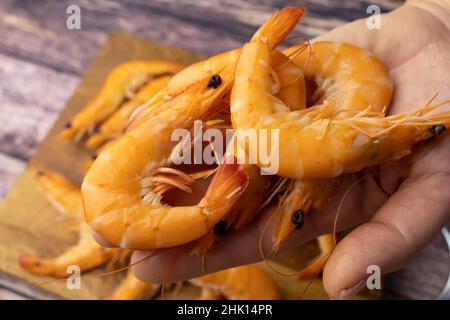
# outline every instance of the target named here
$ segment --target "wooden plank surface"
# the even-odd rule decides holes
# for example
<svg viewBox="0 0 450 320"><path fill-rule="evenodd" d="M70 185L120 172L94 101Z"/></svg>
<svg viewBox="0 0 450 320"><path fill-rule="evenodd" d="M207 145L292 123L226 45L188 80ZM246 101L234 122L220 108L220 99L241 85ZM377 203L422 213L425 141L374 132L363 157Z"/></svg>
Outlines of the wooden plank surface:
<svg viewBox="0 0 450 320"><path fill-rule="evenodd" d="M1 0L0 5L0 90L0 198L4 197L39 143L43 139L97 51L111 30L123 30L163 43L183 48L206 55L212 54L239 46L277 8L287 5L306 5L309 12L294 33L310 38L348 21L367 16L366 9L369 4L378 4L384 12L394 9L401 4L402 0L382 0L360 1L353 0L267 1L223 0L219 1L199 0L178 1L156 0L151 1L135 0L125 2L113 1L91 1L81 0L76 2L81 8L82 30L69 30L65 28L66 8L72 1ZM450 264L450 257L443 242L437 239L423 254L405 269L388 278L388 297L415 298L429 298L441 285ZM423 274L438 274L440 277L428 277Z"/></svg>

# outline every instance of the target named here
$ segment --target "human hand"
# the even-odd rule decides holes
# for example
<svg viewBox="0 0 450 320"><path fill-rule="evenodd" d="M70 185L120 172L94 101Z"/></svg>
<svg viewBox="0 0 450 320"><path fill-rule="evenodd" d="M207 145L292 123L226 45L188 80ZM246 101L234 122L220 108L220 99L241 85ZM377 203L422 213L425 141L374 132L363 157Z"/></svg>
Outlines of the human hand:
<svg viewBox="0 0 450 320"><path fill-rule="evenodd" d="M435 142L424 143L417 147L413 155L395 164L380 166L378 184L371 175L351 189L343 204L338 222L338 231L359 225L338 244L326 264L323 277L325 288L332 298L348 298L354 291L350 289L365 279L367 265L378 265L383 273L391 272L402 267L419 251L429 243L450 218L450 140L437 138ZM366 20L359 20L336 29L317 39L351 43L371 51L381 59L389 71L394 83L394 97L389 113L396 114L426 104L435 93L439 93L439 101L449 100L450 66L450 7L442 1L410 1L400 8L381 17L381 30L369 30L366 26ZM270 213L269 207L247 228L232 234L218 243L207 253L203 271L207 273L239 265L256 262L262 259L259 249L259 239ZM168 282L196 277L203 273L201 259L189 254L191 247L184 247L158 251L149 259L137 264L134 268L136 275L143 280L154 282ZM293 233L283 244L283 248L300 244L332 231L337 208L345 193L358 178L353 175L346 175L333 198L322 210L309 212L302 229ZM263 249L268 253L271 247L270 227L262 239ZM149 255L148 251L133 254L133 263Z"/></svg>

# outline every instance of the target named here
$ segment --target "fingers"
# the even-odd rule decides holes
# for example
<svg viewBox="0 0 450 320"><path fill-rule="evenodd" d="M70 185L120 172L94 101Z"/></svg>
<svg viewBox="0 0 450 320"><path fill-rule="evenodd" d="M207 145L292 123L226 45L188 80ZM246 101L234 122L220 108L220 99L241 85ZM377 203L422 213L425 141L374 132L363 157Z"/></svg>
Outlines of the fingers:
<svg viewBox="0 0 450 320"><path fill-rule="evenodd" d="M133 271L138 278L146 282L159 283L164 283L185 280L194 278L206 273L209 273L233 267L240 265L253 263L263 259L260 249L260 237L261 239L261 248L265 256L271 255L272 241L272 231L273 225L269 224L264 233L265 226L272 213L271 208L261 213L261 217L257 219L256 223L252 223L241 230L230 234L225 238L216 242L214 246L206 253L202 264L202 257L191 255L192 245L157 251L151 258L145 259L149 255L149 251L138 251L133 254L132 259L132 264L139 262L133 267ZM300 234L296 239L296 244L299 241L305 242L312 239L316 236L311 221L306 220ZM144 259L144 261L137 262Z"/></svg>
<svg viewBox="0 0 450 320"><path fill-rule="evenodd" d="M371 221L357 228L339 243L326 264L323 277L325 289L332 298L349 298L356 293L353 287L360 288L365 285L365 279L369 276L366 272L368 265L376 265L380 267L382 273L388 273L403 267L416 253L427 245L439 231L450 220L450 201L448 197L450 193L450 176L445 174L437 174L430 176L423 176L414 181L405 181L401 187L377 213Z"/></svg>
<svg viewBox="0 0 450 320"><path fill-rule="evenodd" d="M133 270L138 278L146 282L163 283L178 281L194 278L204 274L240 265L252 263L263 260L260 248L260 238L263 254L267 259L272 253L272 237L274 225L272 218L273 207L269 207L259 214L256 220L241 230L231 233L224 238L216 242L212 249L206 255L203 262L201 257L190 255L192 245L186 246L180 248L166 249L151 253L152 257L146 258L151 254L147 251L140 251L133 253L132 264L136 263ZM349 192L343 204L339 220L338 229L342 229L368 220L387 198L378 190L372 179L366 179L363 183L354 185L358 180L345 175L333 199L321 210L307 215L302 229L296 231L283 242L279 252L291 247L309 241L322 234L327 233L332 230L337 208L345 193ZM360 203L370 204L370 212Z"/></svg>

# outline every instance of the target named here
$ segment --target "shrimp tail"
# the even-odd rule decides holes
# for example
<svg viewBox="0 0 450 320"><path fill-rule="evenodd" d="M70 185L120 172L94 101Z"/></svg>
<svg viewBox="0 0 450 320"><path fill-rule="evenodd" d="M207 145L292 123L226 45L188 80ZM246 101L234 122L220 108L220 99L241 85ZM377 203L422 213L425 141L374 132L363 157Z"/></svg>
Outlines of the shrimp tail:
<svg viewBox="0 0 450 320"><path fill-rule="evenodd" d="M18 258L19 265L25 270L34 274L41 275L47 275L62 278L68 276L67 268L72 265L76 265L79 266L81 271L87 271L105 264L111 258L111 250L105 249L97 245L97 247L78 244L57 257L42 257L35 255L23 255ZM92 240L92 244L96 241Z"/></svg>
<svg viewBox="0 0 450 320"><path fill-rule="evenodd" d="M193 279L189 280L193 285L211 290L216 294L224 297L230 300L242 299L249 300L269 300L280 299L281 295L276 284L266 272L254 265L246 265L238 267L232 268L209 274Z"/></svg>
<svg viewBox="0 0 450 320"><path fill-rule="evenodd" d="M271 45L276 45L282 41L290 32L292 28L286 28L285 25L290 25L295 26L299 20L305 13L305 9L298 7L286 7L272 15L270 19L253 35L252 40L259 39L273 39Z"/></svg>
<svg viewBox="0 0 450 320"><path fill-rule="evenodd" d="M23 269L36 274L50 275L54 274L53 259L49 258L44 258L34 255L21 255L18 259L18 263Z"/></svg>

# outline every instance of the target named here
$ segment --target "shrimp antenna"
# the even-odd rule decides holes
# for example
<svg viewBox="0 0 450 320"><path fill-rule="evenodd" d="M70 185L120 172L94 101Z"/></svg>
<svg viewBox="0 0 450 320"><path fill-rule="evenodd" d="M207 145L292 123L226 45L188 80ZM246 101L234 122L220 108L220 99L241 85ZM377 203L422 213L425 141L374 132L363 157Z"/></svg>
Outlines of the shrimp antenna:
<svg viewBox="0 0 450 320"><path fill-rule="evenodd" d="M314 281L319 275L323 268L323 264L321 267L316 269L314 274L308 281L305 287L300 295L300 300L301 300L305 297L306 293L311 286ZM322 259L318 259L308 266L301 271L302 272L312 269L314 270L315 269L317 264L321 264L322 263ZM332 250L328 251L323 258L323 260L327 261L332 252Z"/></svg>
<svg viewBox="0 0 450 320"><path fill-rule="evenodd" d="M290 60L292 63L292 60L304 51L307 47L311 48L311 44L307 38L301 35L294 35L287 38L286 37L286 41L299 39L302 40L299 44L299 48L287 56ZM286 62L281 65L274 70L278 70L283 68L287 66L289 62Z"/></svg>
<svg viewBox="0 0 450 320"><path fill-rule="evenodd" d="M276 212L275 212L270 215L270 216L265 223L263 229L259 238L259 245L258 245L261 257L263 258L264 262L269 269L276 274L286 277L293 277L297 275L297 273L285 273L276 269L271 263L268 259L264 252L262 243L265 232L267 228L275 216ZM272 254L273 254L277 251L272 250Z"/></svg>
<svg viewBox="0 0 450 320"><path fill-rule="evenodd" d="M258 249L259 247L260 254L266 265L272 272L281 276L288 277L292 277L297 275L297 273L285 273L276 269L270 262L267 258L265 254L263 249L263 245L262 240L263 242L264 235L268 227L276 215L278 210L274 210L273 212L264 224L264 225L259 238ZM271 202L275 195L279 193L289 179L283 178L276 182L270 195L262 205L260 210L266 206ZM272 254L275 254L277 250L272 250Z"/></svg>
<svg viewBox="0 0 450 320"><path fill-rule="evenodd" d="M302 36L295 36L292 38L297 38L301 37L304 41L304 43L303 44L299 46L299 48L289 55L287 55L289 62L293 62L293 59L302 53L307 49L309 49L308 52L308 56L306 62L304 66L300 67L301 71L297 77L292 81L281 88L281 89L285 89L293 84L299 79L303 77L306 69L309 64L311 56L312 51L311 47L311 43L307 39ZM280 69L284 67L289 63L287 62L286 62L276 69L276 70Z"/></svg>
<svg viewBox="0 0 450 320"><path fill-rule="evenodd" d="M374 180L376 184L383 193L388 197L392 196L392 194L385 189L381 182L380 176L381 176L380 170L380 166L377 166L372 169L373 168L368 168L369 172L374 175L373 176ZM397 165L396 161L392 164ZM377 171L374 171L372 170L376 170Z"/></svg>
<svg viewBox="0 0 450 320"><path fill-rule="evenodd" d="M342 197L337 210L333 224L333 246L336 246L337 242L336 236L337 230L337 224L342 208L343 204L351 190L357 185L363 181L368 177L366 176L365 176L361 178L352 183L347 189Z"/></svg>
<svg viewBox="0 0 450 320"><path fill-rule="evenodd" d="M343 204L351 190L357 185L368 178L369 177L373 177L380 174L379 170L375 172L369 172L362 177L353 182L347 189L342 197L337 210L333 225L333 238L334 246L336 245L337 241L336 242L337 225L338 219L342 210L342 208Z"/></svg>

